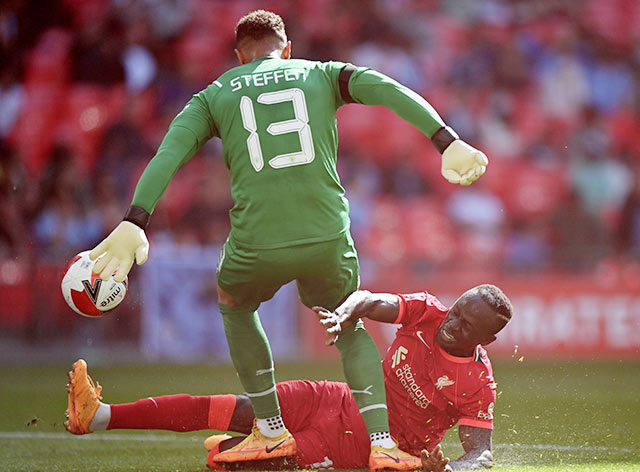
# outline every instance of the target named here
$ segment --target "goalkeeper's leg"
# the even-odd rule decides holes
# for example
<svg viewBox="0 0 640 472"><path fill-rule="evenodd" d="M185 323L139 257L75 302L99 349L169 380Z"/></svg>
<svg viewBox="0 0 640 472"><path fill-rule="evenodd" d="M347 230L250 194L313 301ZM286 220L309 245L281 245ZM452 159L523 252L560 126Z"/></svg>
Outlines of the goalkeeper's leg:
<svg viewBox="0 0 640 472"><path fill-rule="evenodd" d="M219 304L231 357L240 381L252 403L256 418L256 424L248 438L236 447L215 456L216 461L227 462L270 459L274 457L294 455L296 450L294 438L287 430L282 419L276 391L273 361L269 343L256 311L261 301L270 299L285 282L274 276L278 274L273 265L264 261L264 252L236 246L230 237L220 254L217 271Z"/></svg>
<svg viewBox="0 0 640 472"><path fill-rule="evenodd" d="M332 311L349 295L359 288L359 264L355 247L349 233L345 233L341 238L309 246L304 254L297 254L298 259L303 260L305 273L303 277L298 278L298 288L302 302L308 307L322 306ZM341 333L336 345L341 355L345 377L364 420L369 434L387 432L386 446L394 444L388 434L389 430L383 373L379 353L374 342L361 322L346 329Z"/></svg>
<svg viewBox="0 0 640 472"><path fill-rule="evenodd" d="M369 470L393 469L398 470L421 469L420 459L400 451L390 434L383 374L379 352L360 319L357 323L345 329L340 335L336 343L341 355L345 377L370 435L371 448L369 460ZM359 265L353 241L349 233L345 233L344 237L309 247L304 259L306 272L298 281L298 287L302 301L307 307L322 306L332 311L354 291L359 288Z"/></svg>
<svg viewBox="0 0 640 472"><path fill-rule="evenodd" d="M226 335L232 360L240 381L252 403L256 418L255 426L247 438L236 446L212 457L215 462L230 462L271 459L275 457L292 456L296 451L295 440L286 428L282 419L276 391L273 361L269 344L256 311L247 313L238 308L220 303Z"/></svg>
<svg viewBox="0 0 640 472"><path fill-rule="evenodd" d="M226 336L232 360L240 381L251 400L257 418L268 418L281 415L275 387L274 369L272 355L269 343L258 316L257 312L244 313L234 310L226 305L220 304Z"/></svg>
<svg viewBox="0 0 640 472"><path fill-rule="evenodd" d="M385 389L383 373L379 353L374 342L360 319L356 324L344 329L336 342L336 346L340 352L345 377L355 399L370 434L389 431Z"/></svg>

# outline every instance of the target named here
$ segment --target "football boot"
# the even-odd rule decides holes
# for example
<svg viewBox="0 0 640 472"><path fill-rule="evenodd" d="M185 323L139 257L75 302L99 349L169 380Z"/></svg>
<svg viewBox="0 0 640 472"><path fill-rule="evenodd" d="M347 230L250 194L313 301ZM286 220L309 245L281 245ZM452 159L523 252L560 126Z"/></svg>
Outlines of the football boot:
<svg viewBox="0 0 640 472"><path fill-rule="evenodd" d="M376 445L372 445L369 458L369 468L371 472L386 470L415 470L422 469L422 464L421 459L398 449L397 442L395 447L387 449Z"/></svg>
<svg viewBox="0 0 640 472"><path fill-rule="evenodd" d="M90 425L100 404L102 386L98 383L94 384L87 372L87 364L82 358L73 363L72 370L68 372L69 382L66 386L68 394L68 407L66 411L67 420L64 423L66 430L73 434L79 435L91 433Z"/></svg>
<svg viewBox="0 0 640 472"><path fill-rule="evenodd" d="M262 434L258 428L255 419L252 431L244 440L235 446L229 449L219 453L212 458L214 462L226 462L249 461L262 460L275 458L292 456L296 454L296 445L295 440L287 429L280 436L273 438L267 437Z"/></svg>

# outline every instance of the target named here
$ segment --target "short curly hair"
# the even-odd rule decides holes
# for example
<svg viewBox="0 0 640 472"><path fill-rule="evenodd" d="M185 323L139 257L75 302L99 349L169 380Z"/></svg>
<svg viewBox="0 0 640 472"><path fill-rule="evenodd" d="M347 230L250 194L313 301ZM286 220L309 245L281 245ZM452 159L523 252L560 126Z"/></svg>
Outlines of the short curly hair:
<svg viewBox="0 0 640 472"><path fill-rule="evenodd" d="M255 10L242 17L235 26L236 45L240 45L245 39L260 40L269 37L273 37L286 42L285 24L281 17L277 14L269 11L261 10Z"/></svg>
<svg viewBox="0 0 640 472"><path fill-rule="evenodd" d="M502 290L496 286L491 284L484 284L476 287L477 292L479 293L481 297L495 312L498 318L505 322L506 325L512 318L514 310L512 303Z"/></svg>

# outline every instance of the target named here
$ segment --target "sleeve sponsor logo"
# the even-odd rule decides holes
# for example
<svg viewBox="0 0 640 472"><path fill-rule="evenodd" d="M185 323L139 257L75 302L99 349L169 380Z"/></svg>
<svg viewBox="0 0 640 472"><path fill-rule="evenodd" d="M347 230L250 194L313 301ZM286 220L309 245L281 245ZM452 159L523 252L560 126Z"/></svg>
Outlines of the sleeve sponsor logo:
<svg viewBox="0 0 640 472"><path fill-rule="evenodd" d="M482 410L478 412L478 418L485 420L493 420L493 416L494 406L495 406L494 402L492 402L487 406L487 410L486 412L482 411Z"/></svg>

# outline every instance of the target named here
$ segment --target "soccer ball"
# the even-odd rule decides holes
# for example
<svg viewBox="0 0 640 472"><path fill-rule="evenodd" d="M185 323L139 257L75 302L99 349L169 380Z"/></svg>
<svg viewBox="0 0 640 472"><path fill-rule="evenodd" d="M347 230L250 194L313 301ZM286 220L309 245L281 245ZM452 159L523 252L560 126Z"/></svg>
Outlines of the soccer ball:
<svg viewBox="0 0 640 472"><path fill-rule="evenodd" d="M115 282L112 275L107 282L100 279L99 274L94 274L92 270L96 261L92 261L89 257L89 251L85 251L76 255L68 264L64 272L61 284L62 293L66 302L76 313L89 318L101 317L116 308L122 301L127 293L128 285L128 277L122 282Z"/></svg>

